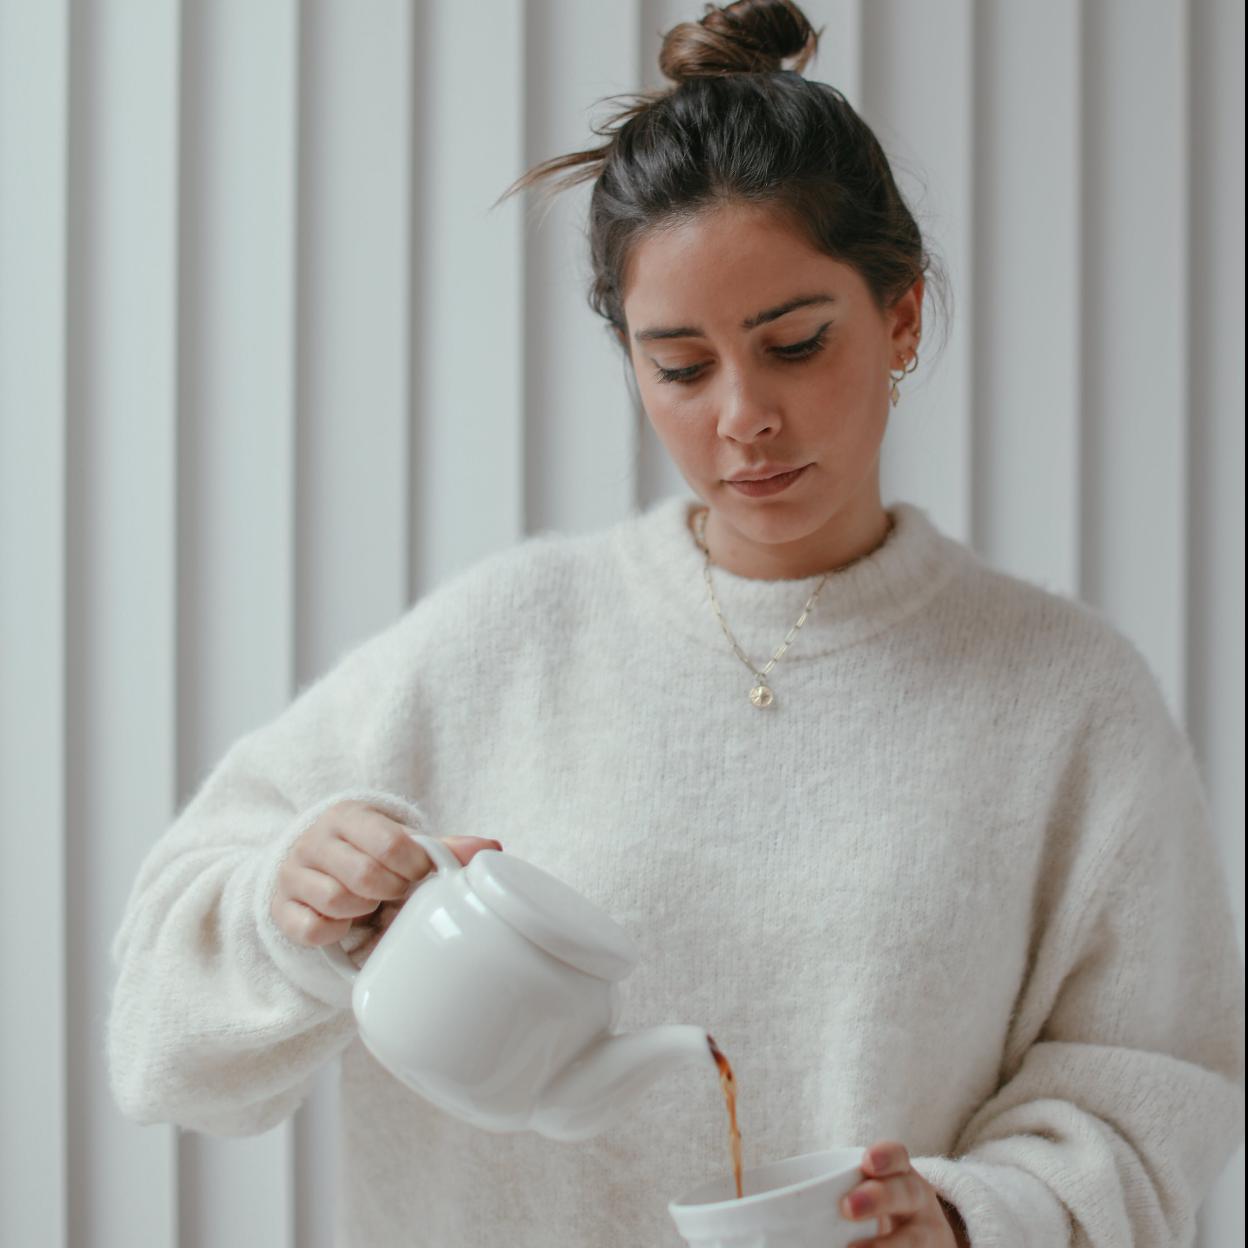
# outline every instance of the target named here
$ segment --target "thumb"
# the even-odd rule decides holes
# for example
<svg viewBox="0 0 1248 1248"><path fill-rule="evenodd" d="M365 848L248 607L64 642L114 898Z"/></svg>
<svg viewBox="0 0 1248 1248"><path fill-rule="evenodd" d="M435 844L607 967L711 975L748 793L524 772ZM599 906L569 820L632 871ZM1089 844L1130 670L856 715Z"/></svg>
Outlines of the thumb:
<svg viewBox="0 0 1248 1248"><path fill-rule="evenodd" d="M462 865L467 865L474 855L484 849L492 849L500 851L504 848L501 843L495 839L470 836L449 836L443 839L447 847L451 849Z"/></svg>

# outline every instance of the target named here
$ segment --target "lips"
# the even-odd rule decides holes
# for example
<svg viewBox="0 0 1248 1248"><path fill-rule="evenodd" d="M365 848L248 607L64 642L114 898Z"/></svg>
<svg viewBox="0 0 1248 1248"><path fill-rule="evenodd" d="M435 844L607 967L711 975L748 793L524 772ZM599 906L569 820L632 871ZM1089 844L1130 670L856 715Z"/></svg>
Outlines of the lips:
<svg viewBox="0 0 1248 1248"><path fill-rule="evenodd" d="M753 497L759 497L777 494L787 489L795 482L801 479L811 465L808 464L796 469L787 470L761 480L730 480L726 483L740 494Z"/></svg>
<svg viewBox="0 0 1248 1248"><path fill-rule="evenodd" d="M797 471L801 467L806 465L797 465L792 467L775 465L771 466L765 465L755 470L746 470L745 475L735 475L725 479L731 483L764 481L778 476Z"/></svg>

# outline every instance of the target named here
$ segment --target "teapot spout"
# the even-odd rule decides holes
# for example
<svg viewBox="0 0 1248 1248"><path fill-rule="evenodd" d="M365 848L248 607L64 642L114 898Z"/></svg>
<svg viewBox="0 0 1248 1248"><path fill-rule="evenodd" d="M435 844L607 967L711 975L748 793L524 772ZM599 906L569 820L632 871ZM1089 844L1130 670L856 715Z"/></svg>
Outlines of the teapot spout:
<svg viewBox="0 0 1248 1248"><path fill-rule="evenodd" d="M569 1141L588 1139L610 1126L635 1097L669 1071L687 1065L702 1065L711 1071L718 1072L707 1031L697 1026L671 1024L623 1034L606 1034L593 1041L564 1068L543 1091L528 1127L548 1138Z"/></svg>

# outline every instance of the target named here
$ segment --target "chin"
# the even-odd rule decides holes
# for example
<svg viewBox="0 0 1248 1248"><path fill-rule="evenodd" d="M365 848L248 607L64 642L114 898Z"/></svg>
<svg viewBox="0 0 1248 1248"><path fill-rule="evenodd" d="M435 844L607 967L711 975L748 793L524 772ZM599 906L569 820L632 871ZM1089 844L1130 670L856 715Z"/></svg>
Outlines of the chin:
<svg viewBox="0 0 1248 1248"><path fill-rule="evenodd" d="M729 524L743 534L764 542L779 543L799 540L819 530L831 520L836 511L824 499L817 502L775 499L757 500L740 497L725 486L726 499L721 493L717 508Z"/></svg>

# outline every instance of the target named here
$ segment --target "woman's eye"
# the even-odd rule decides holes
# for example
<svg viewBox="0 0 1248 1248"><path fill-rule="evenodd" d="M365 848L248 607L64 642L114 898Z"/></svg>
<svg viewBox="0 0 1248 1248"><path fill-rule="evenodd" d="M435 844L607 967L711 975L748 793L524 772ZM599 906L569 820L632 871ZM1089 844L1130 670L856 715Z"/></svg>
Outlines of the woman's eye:
<svg viewBox="0 0 1248 1248"><path fill-rule="evenodd" d="M790 361L801 361L810 358L822 349L829 323L822 326L814 337L803 342L773 349L779 358ZM655 375L658 381L688 384L695 380L703 367L699 365L683 369L668 369L658 366Z"/></svg>

